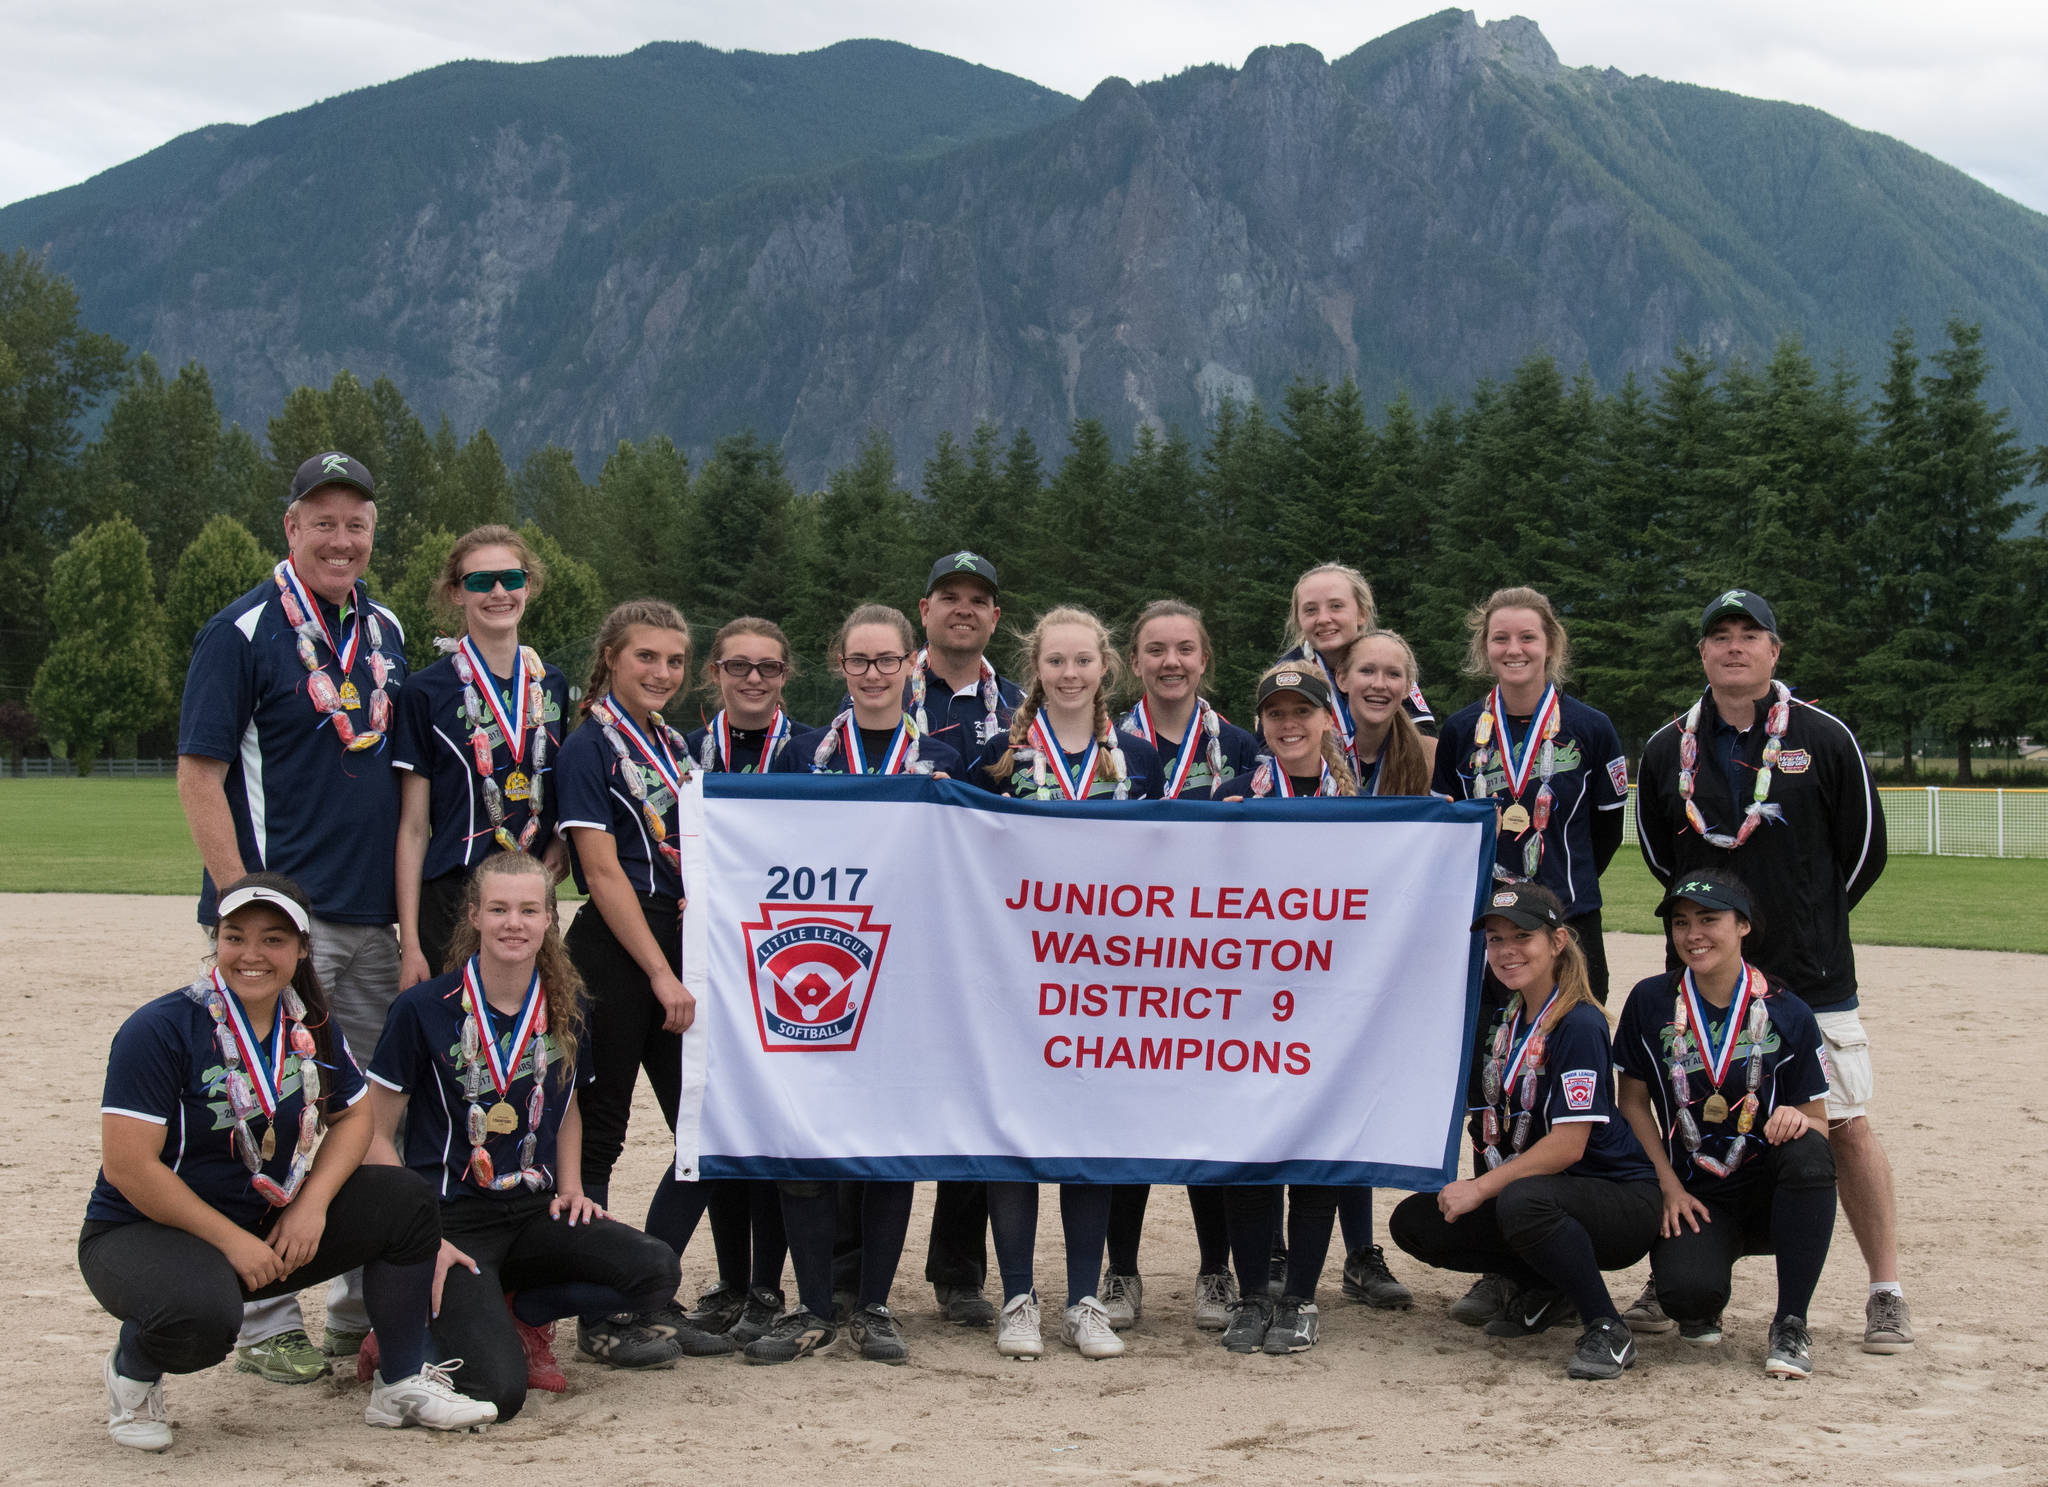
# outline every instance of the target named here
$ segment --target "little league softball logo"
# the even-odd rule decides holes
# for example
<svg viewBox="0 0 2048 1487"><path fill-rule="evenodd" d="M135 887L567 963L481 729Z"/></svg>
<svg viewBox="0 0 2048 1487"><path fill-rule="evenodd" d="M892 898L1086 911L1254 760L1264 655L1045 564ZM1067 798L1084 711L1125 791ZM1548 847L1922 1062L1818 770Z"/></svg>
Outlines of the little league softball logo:
<svg viewBox="0 0 2048 1487"><path fill-rule="evenodd" d="M744 923L751 986L764 1052L803 1049L852 1051L857 1047L890 927L872 922L870 905L763 904L759 923Z"/></svg>

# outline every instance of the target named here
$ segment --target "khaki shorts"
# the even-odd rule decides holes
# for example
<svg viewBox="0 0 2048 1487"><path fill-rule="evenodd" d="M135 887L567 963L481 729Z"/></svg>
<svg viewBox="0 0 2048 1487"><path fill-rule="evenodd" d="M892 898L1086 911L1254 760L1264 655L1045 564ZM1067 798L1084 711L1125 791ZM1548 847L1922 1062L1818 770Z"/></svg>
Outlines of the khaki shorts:
<svg viewBox="0 0 2048 1487"><path fill-rule="evenodd" d="M1830 1087L1824 1105L1831 1123L1864 1117L1874 1090L1874 1074L1867 1035L1856 1010L1814 1012L1815 1019L1823 1037Z"/></svg>

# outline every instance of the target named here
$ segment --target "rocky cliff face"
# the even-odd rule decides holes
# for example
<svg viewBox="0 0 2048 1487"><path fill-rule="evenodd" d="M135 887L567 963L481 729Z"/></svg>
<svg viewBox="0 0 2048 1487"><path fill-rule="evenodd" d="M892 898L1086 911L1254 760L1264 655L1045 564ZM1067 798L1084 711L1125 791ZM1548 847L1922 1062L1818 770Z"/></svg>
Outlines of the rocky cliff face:
<svg viewBox="0 0 2048 1487"><path fill-rule="evenodd" d="M608 172L572 134L511 116L467 140L444 176L397 159L360 172L391 205L379 239L317 278L255 244L214 243L215 261L161 277L141 338L162 360L204 359L244 420L262 419L290 385L348 367L397 377L416 407L489 426L513 452L555 439L595 461L620 438L667 432L695 450L742 426L779 438L798 478L817 481L879 426L912 466L939 436L989 418L1055 446L1076 415L1100 416L1120 438L1140 423L1195 425L1227 398L1274 397L1293 377L1357 377L1369 398L1458 396L1537 349L1608 382L1658 368L1680 341L1721 353L1759 352L1785 332L1872 369L1900 318L1933 335L1949 312L1983 320L2021 426L2048 433L2048 222L1905 147L1806 110L1561 65L1534 23L1445 11L1331 64L1305 46L1262 48L1239 69L1204 67L1140 88L1112 78L1080 105L955 147L876 150L854 164L649 201L643 183ZM96 230L141 232L189 257L237 198L222 167L181 194ZM242 183L306 164L236 159ZM321 189L317 171L294 191L310 205Z"/></svg>

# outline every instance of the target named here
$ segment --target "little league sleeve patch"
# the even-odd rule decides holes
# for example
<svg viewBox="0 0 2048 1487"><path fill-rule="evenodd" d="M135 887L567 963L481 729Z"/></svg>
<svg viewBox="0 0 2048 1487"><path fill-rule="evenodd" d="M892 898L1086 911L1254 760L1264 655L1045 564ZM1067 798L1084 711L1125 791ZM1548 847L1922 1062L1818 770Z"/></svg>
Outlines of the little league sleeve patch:
<svg viewBox="0 0 2048 1487"><path fill-rule="evenodd" d="M1574 1111L1590 1111L1593 1107L1597 1086L1597 1073L1592 1070L1572 1070L1561 1074L1561 1086L1568 1109Z"/></svg>
<svg viewBox="0 0 2048 1487"><path fill-rule="evenodd" d="M1626 798L1628 787L1626 756L1619 756L1610 761L1606 767L1611 782L1617 794Z"/></svg>

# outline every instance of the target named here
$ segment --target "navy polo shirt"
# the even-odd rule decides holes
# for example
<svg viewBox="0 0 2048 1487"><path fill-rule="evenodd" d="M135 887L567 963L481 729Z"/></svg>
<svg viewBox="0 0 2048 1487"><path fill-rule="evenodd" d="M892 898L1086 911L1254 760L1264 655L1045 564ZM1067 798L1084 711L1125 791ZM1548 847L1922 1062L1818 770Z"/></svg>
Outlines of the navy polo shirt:
<svg viewBox="0 0 2048 1487"><path fill-rule="evenodd" d="M155 998L131 1013L116 1034L109 1053L101 1112L143 1120L166 1129L160 1159L209 1205L252 1233L272 1209L251 1185L251 1174L234 1148L232 1107L227 1092L227 1070L205 1002L184 988ZM298 1056L285 1047L274 1155L262 1170L280 1185L288 1178L303 1106ZM366 1086L337 1024L329 1023L335 1046L335 1064L321 1067L322 1095L329 1113L355 1105ZM88 1206L86 1220L129 1224L148 1220L100 1171ZM249 1120L250 1132L260 1140L270 1124L260 1112ZM259 1056L267 1057L275 1045L272 1037L263 1038Z"/></svg>
<svg viewBox="0 0 2048 1487"><path fill-rule="evenodd" d="M962 754L971 758L981 745L1009 726L1014 709L1023 703L1024 691L1017 683L998 675L996 679L997 701L995 732L990 731L987 711L981 695L981 680L978 674L970 688L956 693L948 682L937 676L928 664L924 667L926 686L926 719L932 734L947 729L956 729ZM905 710L911 709L912 683L906 679L903 692ZM841 711L851 705L850 696L841 700Z"/></svg>
<svg viewBox="0 0 2048 1487"><path fill-rule="evenodd" d="M632 794L621 771L634 768L650 805L661 815L669 845L677 845L678 801L656 771L642 761L621 762L600 725L587 718L564 743L554 770L554 793L558 802L557 830L569 841L572 872L579 891L589 891L571 828L590 827L612 835L618 860L636 893L680 901L683 890L678 867L659 847L637 799ZM630 752L635 746L621 733Z"/></svg>
<svg viewBox="0 0 2048 1487"><path fill-rule="evenodd" d="M462 1023L466 1013L460 970L412 986L395 1000L368 1069L369 1077L383 1087L408 1096L403 1156L406 1166L426 1179L444 1201L461 1198L509 1198L526 1191L523 1187L494 1193L467 1178L472 1149L467 1135L467 1102L458 1064ZM534 1165L546 1174L548 1188L556 1186L557 1134L573 1091L592 1078L591 1043L587 1032L579 1040L574 1081L562 1080L563 1048L553 1029L530 1040L505 1095L490 1089L479 1102L487 1108L501 1097L519 1114L519 1127L509 1134L489 1134L484 1145L498 1176L519 1171L519 1147L524 1136L533 1076L532 1044L545 1040L548 1066ZM509 1055L518 1015L505 1015L485 1002L490 1036L496 1039L502 1056Z"/></svg>
<svg viewBox="0 0 2048 1487"><path fill-rule="evenodd" d="M401 695L392 744L393 767L419 773L428 781L430 834L422 875L429 880L472 866L499 849L483 798L470 741L472 732L463 707L463 684L449 656L413 674ZM549 738L543 776L552 776L569 706L568 684L558 668L543 664L543 726ZM511 754L486 701L484 730L493 748L493 773L502 791L514 768ZM560 809L549 777L543 785L541 828L529 850L539 856L551 842ZM505 799L505 827L516 842L531 816L531 798ZM508 718L513 716L511 679L492 676L491 681ZM532 739L518 771L533 776Z"/></svg>
<svg viewBox="0 0 2048 1487"><path fill-rule="evenodd" d="M762 773L760 757L767 735L767 729L742 729L734 727L728 730L735 759L716 758L711 767L714 772ZM817 731L791 719L789 732L777 750L778 759L794 750L801 738ZM686 743L692 759L701 761L704 742L710 732L709 724L688 732Z"/></svg>
<svg viewBox="0 0 2048 1487"><path fill-rule="evenodd" d="M1614 1099L1611 1046L1606 1019L1599 1007L1583 1002L1567 1011L1547 1036L1542 1070L1538 1077L1531 1132L1523 1150L1527 1151L1558 1125L1586 1122L1591 1128L1585 1152L1564 1174L1623 1182L1656 1181L1655 1170L1626 1119L1620 1115ZM1515 1114L1520 1110L1519 1095L1503 1089L1506 1111L1502 1116L1503 1154ZM1512 996L1502 1018L1513 1013L1520 1004L1519 996Z"/></svg>
<svg viewBox="0 0 2048 1487"><path fill-rule="evenodd" d="M307 693L307 677L274 580L269 577L208 621L195 641L183 695L177 752L228 762L224 787L245 868L286 873L304 890L316 916L345 923L388 924L396 921L394 858L399 806L391 740L363 752L347 752L328 718L316 712ZM372 681L369 636L365 632L346 682L344 711L357 731L367 730ZM370 603L382 626L395 725L407 673L402 630L391 610ZM215 923L216 886L203 875L199 922ZM318 599L329 633L342 638L339 609ZM339 668L323 643L320 658L340 687ZM366 603L360 583L355 603Z"/></svg>
<svg viewBox="0 0 2048 1487"><path fill-rule="evenodd" d="M1627 792L1626 759L1613 725L1604 713L1560 692L1559 731L1555 740L1556 766L1551 782L1553 805L1535 881L1558 894L1570 918L1597 910L1602 903L1592 836L1592 812L1623 809ZM1477 721L1487 704L1484 696L1451 716L1445 723L1435 757L1431 792L1453 801L1475 796L1471 765ZM1497 837L1497 863L1518 878L1522 875L1524 840L1503 829ZM1488 779L1490 793L1505 805L1506 779L1500 739L1495 741ZM1534 764L1520 802L1533 813L1538 768ZM1517 749L1531 722L1530 717L1508 717Z"/></svg>
<svg viewBox="0 0 2048 1487"><path fill-rule="evenodd" d="M1666 1154L1681 1182L1724 1180L1697 1168L1674 1126L1669 1075L1675 1006L1683 972L1648 977L1633 986L1619 1018L1614 1051L1618 1069L1647 1086L1662 1130L1666 1133ZM1759 1109L1750 1130L1752 1144L1762 1142L1762 1127L1773 1110L1783 1105L1800 1106L1826 1097L1830 1083L1820 1030L1812 1012L1802 1000L1776 983L1764 1003L1769 1018L1764 1037ZM1737 1107L1746 1089L1746 1067L1752 1045L1745 1027L1738 1030L1722 1091L1731 1108L1727 1120L1709 1125L1698 1103L1691 1106L1706 1155L1722 1160L1737 1133ZM1685 1067L1690 1098L1702 1102L1713 1092L1697 1042L1688 1034ZM1719 1045L1728 1008L1715 1008L1701 999L1712 1039Z"/></svg>
<svg viewBox="0 0 2048 1487"><path fill-rule="evenodd" d="M1213 776L1209 767L1207 733L1198 726L1198 718L1191 718L1187 737L1177 744L1161 735L1154 748L1158 756L1162 795L1178 764L1182 749L1192 747L1196 753L1182 786L1180 799L1210 799L1212 782L1219 786L1232 777L1250 771L1255 765L1260 752L1259 742L1254 735L1219 716L1218 742L1223 761L1223 775L1220 780ZM1130 731L1134 714L1128 713L1119 722L1119 731ZM1225 792L1218 788L1214 798L1221 798Z"/></svg>
<svg viewBox="0 0 2048 1487"><path fill-rule="evenodd" d="M778 757L770 772L843 775L848 772L843 740L836 741L829 759L821 769L815 762L818 750L833 730L819 729L806 733L799 748L795 742ZM921 771L928 765L930 773L943 773L954 779L965 779L967 766L954 744L935 732L920 739L918 747L918 762ZM859 729L865 763L871 773L880 769L894 736L894 730Z"/></svg>
<svg viewBox="0 0 2048 1487"><path fill-rule="evenodd" d="M1010 746L1006 734L986 742L968 772L967 781L993 794L1007 794L1020 798L1037 799L1032 766L1017 760L1007 780L998 780L987 772ZM1158 799L1161 793L1159 755L1152 745L1137 735L1118 729L1116 735L1124 756L1130 783L1126 799ZM1087 798L1091 800L1113 800L1116 783L1110 771L1105 750L1099 757ZM1086 756L1086 750L1070 754L1063 750L1070 780ZM1049 769L1046 782L1052 799L1065 799Z"/></svg>

